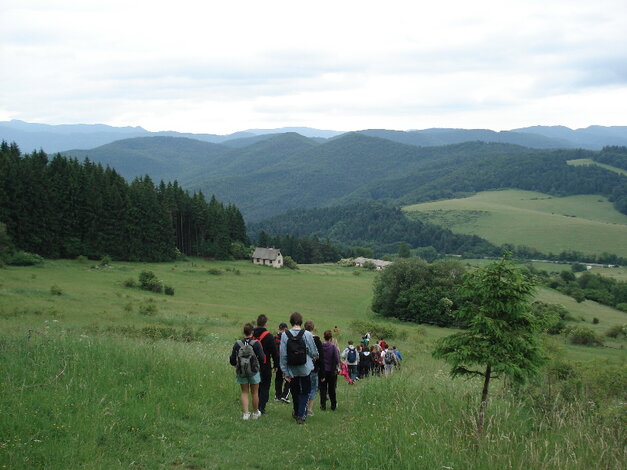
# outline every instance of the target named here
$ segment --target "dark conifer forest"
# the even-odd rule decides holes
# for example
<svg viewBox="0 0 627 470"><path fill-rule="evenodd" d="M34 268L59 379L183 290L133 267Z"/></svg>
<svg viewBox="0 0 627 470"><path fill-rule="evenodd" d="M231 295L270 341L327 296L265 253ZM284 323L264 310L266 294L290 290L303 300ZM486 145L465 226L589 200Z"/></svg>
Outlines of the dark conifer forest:
<svg viewBox="0 0 627 470"><path fill-rule="evenodd" d="M200 191L191 195L174 182L156 184L147 176L135 179L129 183L112 168L86 160L82 162L58 154L51 158L43 150L23 155L18 146L3 141L0 147L0 223L6 225L6 232L17 249L52 258L70 258L81 256L97 259L106 256L121 260L142 261L162 261L174 259L178 253L222 259L234 256L244 256L248 242L244 220L238 208L233 205L224 205L212 197L208 202Z"/></svg>

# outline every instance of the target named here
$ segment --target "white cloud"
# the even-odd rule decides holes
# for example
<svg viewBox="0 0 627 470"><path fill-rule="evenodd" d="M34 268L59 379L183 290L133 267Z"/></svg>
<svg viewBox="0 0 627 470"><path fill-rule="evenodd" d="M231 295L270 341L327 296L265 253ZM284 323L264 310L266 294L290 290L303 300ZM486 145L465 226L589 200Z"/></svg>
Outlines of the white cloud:
<svg viewBox="0 0 627 470"><path fill-rule="evenodd" d="M152 130L170 129L198 132L229 132L249 127L300 125L348 130L370 127L415 128L440 126L501 129L530 124L624 125L626 116L616 105L627 91L627 4L621 0L580 1L446 1L430 4L408 1L381 2L355 1L305 3L284 1L180 2L110 0L106 2L14 0L0 5L0 117L52 123L99 122L117 125L140 125Z"/></svg>

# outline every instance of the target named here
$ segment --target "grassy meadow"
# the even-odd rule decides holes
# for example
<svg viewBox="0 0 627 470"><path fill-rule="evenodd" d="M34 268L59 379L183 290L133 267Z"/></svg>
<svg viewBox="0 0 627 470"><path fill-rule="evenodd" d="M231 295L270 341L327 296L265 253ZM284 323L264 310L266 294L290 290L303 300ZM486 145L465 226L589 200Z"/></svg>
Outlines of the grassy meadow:
<svg viewBox="0 0 627 470"><path fill-rule="evenodd" d="M625 371L624 339L596 348L567 345L560 336L546 339L555 372L524 389L514 389L502 381L494 381L484 437L479 442L473 434L474 414L479 402L480 380L450 380L447 365L430 357L434 341L452 330L377 319L369 309L374 272L330 265L301 266L297 271L271 269L246 262L210 262L195 259L183 262L151 264L114 262L110 268L94 269L92 264L75 261L47 261L42 266L0 268L0 469L124 469L223 469L227 468L380 469L625 469ZM265 312L272 330L294 310L317 324L318 332L338 326L340 344L360 336L351 326L357 319L387 326L405 359L402 370L391 378L370 378L352 386L338 380L338 411L316 412L303 427L291 420L291 406L270 401L267 414L257 421L241 421L238 389L228 358L233 343L240 335L243 323ZM625 314L585 301L574 314L591 326L591 318L599 317L598 330L625 321ZM122 286L129 279L136 279L142 270L150 270L176 291L172 297ZM569 298L543 289L538 295L542 300L568 304Z"/></svg>
<svg viewBox="0 0 627 470"><path fill-rule="evenodd" d="M579 159L571 160L567 162L569 165L578 166L582 166L595 165L617 173L627 176L627 171L616 167L595 161L589 158Z"/></svg>
<svg viewBox="0 0 627 470"><path fill-rule="evenodd" d="M508 243L533 247L544 253L558 253L564 250L573 250L588 254L613 253L622 257L627 256L627 216L615 210L610 202L602 196L588 195L556 197L536 192L516 190L482 192L468 198L454 199L412 205L403 208L408 216L433 223L451 229L454 233L476 234L498 245Z"/></svg>

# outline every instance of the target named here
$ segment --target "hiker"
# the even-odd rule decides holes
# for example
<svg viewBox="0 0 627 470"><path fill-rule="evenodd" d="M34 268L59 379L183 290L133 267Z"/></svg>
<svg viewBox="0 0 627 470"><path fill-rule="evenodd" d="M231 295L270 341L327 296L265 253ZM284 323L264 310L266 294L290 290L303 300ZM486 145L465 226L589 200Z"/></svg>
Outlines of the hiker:
<svg viewBox="0 0 627 470"><path fill-rule="evenodd" d="M394 372L395 368L399 365L399 361L398 357L391 348L389 348L383 352L382 355L384 366L384 376L390 376Z"/></svg>
<svg viewBox="0 0 627 470"><path fill-rule="evenodd" d="M350 377L352 381L358 379L358 373L359 355L354 345L352 340L348 340L348 346L344 350L341 355L342 359L347 362Z"/></svg>
<svg viewBox="0 0 627 470"><path fill-rule="evenodd" d="M311 379L311 390L309 396L307 408L307 416L313 416L313 405L319 386L319 382L321 374L321 366L323 362L323 354L322 343L319 337L313 333L315 326L312 320L305 321L305 330L311 332L313 336L314 342L319 353L318 358L313 360L314 368L310 375Z"/></svg>
<svg viewBox="0 0 627 470"><path fill-rule="evenodd" d="M243 328L244 338L235 342L230 358L230 364L236 367L236 382L240 384L241 390L240 398L243 412L242 417L244 420L253 419L258 419L261 415L259 408L259 385L261 378L259 370L261 365L265 360L265 355L261 344L253 338L253 332L254 328L251 323L246 323ZM252 415L249 411L249 391L252 395L253 409Z"/></svg>
<svg viewBox="0 0 627 470"><path fill-rule="evenodd" d="M372 364L371 355L370 351L367 345L363 345L360 347L359 358L359 374L360 378L368 377L369 376Z"/></svg>
<svg viewBox="0 0 627 470"><path fill-rule="evenodd" d="M339 349L333 344L332 330L326 330L323 335L325 341L322 345L322 361L319 373L320 379L320 409L326 411L327 394L331 404L331 410L335 411L337 407L336 391L337 383L337 369L340 362Z"/></svg>
<svg viewBox="0 0 627 470"><path fill-rule="evenodd" d="M371 369L372 375L377 375L377 376L381 374L382 365L381 350L378 345L373 345L371 348Z"/></svg>
<svg viewBox="0 0 627 470"><path fill-rule="evenodd" d="M265 328L268 319L266 315L262 314L257 317L257 327L253 332L253 337L261 343L265 356L265 361L260 366L260 371L261 381L259 385L259 410L262 414L266 414L266 405L269 399L270 388L273 374L273 370L276 370L278 362L278 355L276 351L275 343L273 335Z"/></svg>
<svg viewBox="0 0 627 470"><path fill-rule="evenodd" d="M298 424L304 424L307 416L306 411L309 396L311 389L311 381L310 374L313 369L313 360L319 356L312 334L301 328L303 320L301 313L293 312L290 317L291 328L282 334L280 350L280 364L285 380L289 382L293 405L293 416Z"/></svg>
<svg viewBox="0 0 627 470"><path fill-rule="evenodd" d="M371 337L370 332L366 332L363 336L361 342L361 344L365 346L367 348L369 347L370 335Z"/></svg>
<svg viewBox="0 0 627 470"><path fill-rule="evenodd" d="M355 383L350 376L348 366L346 362L347 361L341 360L339 368L338 375L339 375L345 378L349 385L354 385Z"/></svg>
<svg viewBox="0 0 627 470"><path fill-rule="evenodd" d="M392 349L393 351L396 355L399 360L398 363L397 368L400 369L401 367L402 362L403 358L401 353L400 352L396 347L397 346L392 346Z"/></svg>
<svg viewBox="0 0 627 470"><path fill-rule="evenodd" d="M275 401L280 401L290 404L289 395L290 391L288 382L284 380L282 369L281 371L279 360L275 364ZM278 356L280 351L281 337L288 326L284 321L279 326L279 330L275 337L275 349Z"/></svg>
<svg viewBox="0 0 627 470"><path fill-rule="evenodd" d="M387 350L388 349L388 345L387 344L383 338L380 338L378 342L379 347L383 350Z"/></svg>

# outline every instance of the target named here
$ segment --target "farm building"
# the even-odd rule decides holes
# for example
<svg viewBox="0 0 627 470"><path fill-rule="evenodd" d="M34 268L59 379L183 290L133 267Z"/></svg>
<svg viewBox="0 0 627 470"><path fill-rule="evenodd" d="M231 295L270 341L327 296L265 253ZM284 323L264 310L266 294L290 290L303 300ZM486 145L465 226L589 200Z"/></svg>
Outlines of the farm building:
<svg viewBox="0 0 627 470"><path fill-rule="evenodd" d="M252 256L254 265L255 264L271 266L277 268L283 267L283 257L279 249L271 248L267 248L257 247L254 252Z"/></svg>
<svg viewBox="0 0 627 470"><path fill-rule="evenodd" d="M371 263L375 266L376 270L381 270L393 263L393 262L376 259L371 259L362 257L354 258L353 265L357 267L364 267L364 263Z"/></svg>

